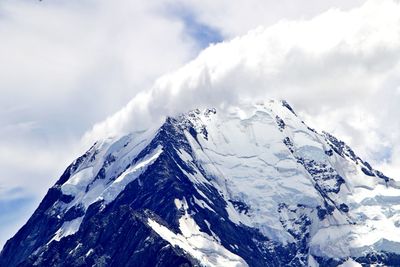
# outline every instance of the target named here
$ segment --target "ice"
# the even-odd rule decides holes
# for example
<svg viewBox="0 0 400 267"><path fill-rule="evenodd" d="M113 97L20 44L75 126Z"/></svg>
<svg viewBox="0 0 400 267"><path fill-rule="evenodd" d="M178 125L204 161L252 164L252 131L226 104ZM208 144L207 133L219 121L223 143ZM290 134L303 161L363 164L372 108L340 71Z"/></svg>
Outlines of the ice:
<svg viewBox="0 0 400 267"><path fill-rule="evenodd" d="M146 169L150 165L159 157L163 150L162 147L158 147L151 152L151 153L140 160L126 170L117 178L111 183L107 184L102 181L97 181L89 192L80 191L83 196L77 199L72 203L75 205L81 205L86 208L96 201L100 201L104 200L104 204L107 204L113 201L125 187L128 184L140 176Z"/></svg>
<svg viewBox="0 0 400 267"><path fill-rule="evenodd" d="M61 205L61 209L66 211L74 206L80 206L85 210L93 203L100 200L104 200L106 204L112 201L124 188L129 183L139 176L146 168L150 164L157 158L162 151L158 148L145 157L134 164L134 166L130 166L131 164L139 154L151 141L157 132L158 126L156 125L145 131L136 132L120 137L109 138L98 142L94 146L88 159L83 162L66 182L61 187L63 194L67 195L74 196L73 202ZM104 173L98 178L99 173Z"/></svg>
<svg viewBox="0 0 400 267"><path fill-rule="evenodd" d="M158 158L163 151L162 147L157 147L151 154L142 159L134 165L130 167L125 171L110 185L102 192L98 199L104 199L105 204L109 203L114 200L125 187L128 184L141 175L146 169L150 165Z"/></svg>
<svg viewBox="0 0 400 267"><path fill-rule="evenodd" d="M97 180L93 182L94 177L93 172L93 167L87 167L74 174L70 179L61 186L63 194L75 196L74 197L73 201L67 204L62 204L61 206L62 210L67 210L75 206L82 208L85 210L92 204L98 201L103 201L103 206L113 201L124 189L128 184L139 177L160 155L163 151L163 148L159 146L147 155L139 160L133 165L128 168L114 180L110 182L110 180ZM63 225L56 234L55 240L59 240L73 230L77 231L79 228L81 220L74 220L72 225L70 227L71 222L65 222L65 227ZM86 190L90 184L91 185L90 190ZM114 150L116 149L114 145Z"/></svg>
<svg viewBox="0 0 400 267"><path fill-rule="evenodd" d="M299 205L315 212L308 214L312 222L310 228L310 246L309 265L316 264L312 255L345 258L361 254L369 250L400 252L400 186L391 180L387 182L379 177L369 176L361 171L362 161L346 154L342 156L332 150L332 140L308 128L306 124L279 101L266 101L255 105L228 106L219 110L197 110L182 116L193 125L198 134L194 136L188 129L184 130L184 135L190 145L190 149L176 147L178 156L194 171L189 172L178 166L184 175L191 181L201 197L192 199L195 205L214 212L212 202L202 190L211 186L225 199L229 220L238 225L244 225L255 228L270 239L284 244L295 241L282 224L279 218L288 218L288 214L279 214L278 207L282 204L295 207ZM116 138L104 140L96 145L91 153L96 156L93 162L88 159L77 168L69 180L61 186L63 194L74 196L73 202L61 206L63 210L79 205L86 209L95 201L103 201L105 205L113 201L126 185L138 178L162 153L164 148L158 146L141 159L135 159L156 135L159 125L155 125L151 129ZM196 223L186 212L179 220L181 233L174 233L153 220L149 220L149 224L163 238L212 266L229 258L228 263L242 264L241 259L229 254L217 241L217 237L201 233ZM326 203L333 207L334 211L322 219L317 216L317 207L325 207ZM67 224L56 231L59 238L80 226ZM231 201L243 202L249 207L245 214L235 208ZM187 203L183 200L175 200L175 204L188 211ZM95 176L104 168L104 178L95 180ZM212 256L208 256L205 243L210 246ZM342 203L348 207L348 211L338 209ZM343 179L338 185L337 175ZM297 231L299 226L294 225L293 229Z"/></svg>
<svg viewBox="0 0 400 267"><path fill-rule="evenodd" d="M71 221L64 222L60 228L56 231L55 235L48 243L52 242L53 240L58 241L64 237L75 234L79 229L79 227L83 219L83 215L82 217L79 217Z"/></svg>
<svg viewBox="0 0 400 267"><path fill-rule="evenodd" d="M89 249L87 253L86 252L85 257L89 257L92 253L93 255L94 250L95 249Z"/></svg>
<svg viewBox="0 0 400 267"><path fill-rule="evenodd" d="M210 210L211 211L215 212L205 201L197 199L198 198L194 197L194 202L199 206L203 208L206 208Z"/></svg>
<svg viewBox="0 0 400 267"><path fill-rule="evenodd" d="M363 266L359 263L358 263L352 259L350 258L344 262L337 267L360 267Z"/></svg>
<svg viewBox="0 0 400 267"><path fill-rule="evenodd" d="M93 167L89 167L80 171L74 175L66 182L62 185L61 189L64 194L69 195L75 196L80 192L85 189L87 184L92 180L93 176Z"/></svg>
<svg viewBox="0 0 400 267"><path fill-rule="evenodd" d="M344 203L351 208L347 214L336 209L324 220L319 222L315 214L312 230L312 253L337 257L349 256L357 253L368 246L388 251L396 250L400 237L397 230L400 224L400 212L392 207L400 204L400 190L396 187L390 187L377 177L366 176L361 170L359 163L334 153L329 157L325 152L331 149L324 136L312 131L293 113L276 101L269 101L259 105L231 107L226 111L219 111L205 118L200 111L195 119L197 128L205 127L208 133L207 139L198 134L197 141L187 133L188 139L194 151L194 160L204 168L214 186L222 193L228 203L226 207L230 220L237 224L242 224L260 229L266 236L284 243L292 241L292 237L286 233L278 219L277 208L280 203L291 205L299 204L314 208L324 205L324 199L315 188L315 182L308 172L296 159L301 158L315 163L316 171L330 168L339 174L345 181L338 193L328 193L330 199L339 205ZM245 215L238 212L230 203L230 199L242 201L250 207L249 212ZM334 178L326 180L323 174L316 174L322 185L329 189L335 188L337 182ZM288 136L293 142L293 152L289 151L282 141ZM276 116L283 120L286 126L282 129L277 128ZM391 215L376 207L391 206Z"/></svg>
<svg viewBox="0 0 400 267"><path fill-rule="evenodd" d="M316 261L312 255L309 255L308 260L308 267L319 267L319 265L317 261Z"/></svg>
<svg viewBox="0 0 400 267"><path fill-rule="evenodd" d="M248 266L244 260L226 249L212 236L200 231L199 227L194 220L187 212L188 206L186 200L175 199L175 204L179 209L183 208L185 210L185 214L179 219L179 227L182 233L174 233L166 227L149 218L148 221L148 225L161 237L172 245L179 247L188 253L202 264L205 266Z"/></svg>
<svg viewBox="0 0 400 267"><path fill-rule="evenodd" d="M319 204L317 200L318 196L315 192L311 181L300 168L282 141L285 136L276 126L275 114L271 112L269 104L262 106L251 106L245 109L235 108L231 110L228 115L218 112L205 120L199 115L202 122L206 127L209 139L199 138L197 143L188 133L187 137L195 152L195 158L211 177L218 177L224 181L214 179L214 186L219 188L223 192L228 204L226 208L231 221L258 228L271 237L284 241L291 237L282 238L282 232L285 236L281 223L274 218L278 217L277 208L279 203L286 202L315 206ZM230 199L243 201L251 207L248 215L239 214L230 203ZM314 144L315 141L310 142L304 144ZM319 149L323 155L323 150Z"/></svg>

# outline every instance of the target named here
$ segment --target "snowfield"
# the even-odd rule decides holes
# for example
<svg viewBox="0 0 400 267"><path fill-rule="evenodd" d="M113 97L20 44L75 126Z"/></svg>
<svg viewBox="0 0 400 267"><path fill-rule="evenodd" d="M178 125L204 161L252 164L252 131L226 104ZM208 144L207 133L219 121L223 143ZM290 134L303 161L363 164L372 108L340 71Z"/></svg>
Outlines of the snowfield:
<svg viewBox="0 0 400 267"><path fill-rule="evenodd" d="M37 210L33 218L43 217L44 224L56 220L54 229L49 230L33 222L28 222L26 227L40 230L35 242L26 245L20 240L18 245L30 264L37 264L62 258L61 254L54 258L59 246L70 247L69 255L82 254L81 259L105 262L115 260L106 252L108 243L99 249L87 244L101 231L123 239L114 245L117 252L119 246L140 244L130 250L133 255L140 253L153 253L148 247L161 246L157 255L164 253L170 256L148 256L147 260L172 261L167 264L176 264L184 258L189 265L199 263L206 266L303 266L356 266L360 264L400 264L400 184L376 170L360 158L344 143L327 133L319 133L307 126L285 101L270 100L262 103L228 107L220 110L213 109L195 110L166 120L163 124L155 125L147 130L99 141L88 152L73 163L52 189L57 197L49 196L44 208ZM143 237L132 236L132 242L124 238L124 223L131 223L129 234L142 233ZM32 239L33 235L27 230L18 234L21 240ZM120 212L129 212L128 219L116 224ZM109 233L108 227L122 227ZM5 253L16 253L6 247ZM9 256L12 262L21 260Z"/></svg>

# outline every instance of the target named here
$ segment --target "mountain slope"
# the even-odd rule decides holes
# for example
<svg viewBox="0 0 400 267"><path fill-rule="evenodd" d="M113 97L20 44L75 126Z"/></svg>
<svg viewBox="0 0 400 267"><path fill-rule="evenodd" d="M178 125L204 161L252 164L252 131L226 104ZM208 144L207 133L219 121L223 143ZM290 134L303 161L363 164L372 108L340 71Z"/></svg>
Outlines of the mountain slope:
<svg viewBox="0 0 400 267"><path fill-rule="evenodd" d="M34 214L15 236L7 242L0 256L0 266L60 265L83 266L248 266L296 266L313 265L334 266L352 260L362 263L400 264L400 187L396 182L377 171L361 159L345 144L328 133L319 134L304 124L286 102L270 101L264 103L234 107L221 111L210 109L192 111L174 118L170 117L163 123L145 131L99 142L69 166L56 184L51 188Z"/></svg>

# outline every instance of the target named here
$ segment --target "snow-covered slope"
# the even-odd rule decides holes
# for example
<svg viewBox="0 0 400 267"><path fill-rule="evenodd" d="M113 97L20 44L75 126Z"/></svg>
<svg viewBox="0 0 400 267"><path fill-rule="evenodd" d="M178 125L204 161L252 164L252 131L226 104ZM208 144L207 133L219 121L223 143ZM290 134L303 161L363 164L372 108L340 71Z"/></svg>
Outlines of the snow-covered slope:
<svg viewBox="0 0 400 267"><path fill-rule="evenodd" d="M30 220L6 245L0 255L0 266L65 265L169 266L190 265L221 266L336 266L341 264L364 263L400 264L400 185L373 168L361 159L345 144L328 133L318 133L305 124L285 101L272 101L217 110L213 109L195 110L174 118L170 117L161 125L155 125L148 130L98 142L84 155L71 164L56 184L50 190Z"/></svg>

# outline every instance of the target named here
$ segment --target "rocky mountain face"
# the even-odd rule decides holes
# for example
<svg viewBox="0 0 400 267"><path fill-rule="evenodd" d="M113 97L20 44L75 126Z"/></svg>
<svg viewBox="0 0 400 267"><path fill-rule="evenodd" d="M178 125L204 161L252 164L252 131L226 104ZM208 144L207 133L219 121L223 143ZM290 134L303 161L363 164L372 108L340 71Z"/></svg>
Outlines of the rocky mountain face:
<svg viewBox="0 0 400 267"><path fill-rule="evenodd" d="M175 117L168 117L162 125L155 125L147 130L98 142L70 165L42 201L30 219L4 247L0 255L0 266L256 266L334 266L350 264L400 266L400 184L382 174L360 158L344 143L328 133L318 133L306 125L286 102L272 100L259 104L228 108L220 111L215 109L197 110Z"/></svg>

